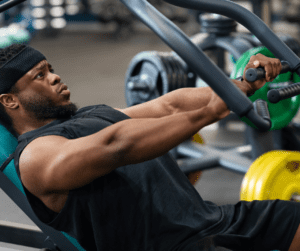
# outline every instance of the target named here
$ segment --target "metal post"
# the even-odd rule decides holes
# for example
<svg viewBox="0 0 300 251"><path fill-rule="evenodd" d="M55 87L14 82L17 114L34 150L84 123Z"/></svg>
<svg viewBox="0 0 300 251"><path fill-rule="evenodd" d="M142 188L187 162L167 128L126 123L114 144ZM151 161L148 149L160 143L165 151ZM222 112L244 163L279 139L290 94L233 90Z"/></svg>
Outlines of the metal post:
<svg viewBox="0 0 300 251"><path fill-rule="evenodd" d="M249 126L247 126L246 131L247 139L250 144L251 144L252 148L252 160L256 159L263 154L270 151L274 150L278 150L275 144L274 139L274 132L272 131L265 132L261 132Z"/></svg>
<svg viewBox="0 0 300 251"><path fill-rule="evenodd" d="M255 14L261 19L271 28L272 24L271 23L271 16L272 10L271 5L271 1L267 0L251 0L253 9L253 13Z"/></svg>
<svg viewBox="0 0 300 251"><path fill-rule="evenodd" d="M264 0L252 0L253 12L255 14L261 19L263 18L263 4Z"/></svg>

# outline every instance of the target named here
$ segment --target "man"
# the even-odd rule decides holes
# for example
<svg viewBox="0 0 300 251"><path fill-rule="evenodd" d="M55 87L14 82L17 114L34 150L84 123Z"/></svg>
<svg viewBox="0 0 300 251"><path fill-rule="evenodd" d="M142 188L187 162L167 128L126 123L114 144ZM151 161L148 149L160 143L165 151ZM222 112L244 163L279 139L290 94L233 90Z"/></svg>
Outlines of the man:
<svg viewBox="0 0 300 251"><path fill-rule="evenodd" d="M169 156L168 151L184 141L190 138L202 128L227 116L229 111L225 103L209 88L186 88L174 91L149 102L125 109L114 109L105 105L90 106L79 109L70 101L70 92L41 53L30 47L22 46L14 46L2 50L0 54L0 74L1 78L0 91L1 115L3 123L17 137L19 143L15 153L15 166L31 206L39 219L55 229L66 232L77 239L86 250L156 250L202 250L216 246L221 246L236 250L269 250L276 249L293 251L300 249L300 204L295 202L273 201L240 202L235 205L218 206L210 202L203 200L178 167L176 161ZM266 78L252 83L232 80L245 94L252 93L277 76L282 68L279 60L258 55L252 57L246 68L263 66L266 71Z"/></svg>

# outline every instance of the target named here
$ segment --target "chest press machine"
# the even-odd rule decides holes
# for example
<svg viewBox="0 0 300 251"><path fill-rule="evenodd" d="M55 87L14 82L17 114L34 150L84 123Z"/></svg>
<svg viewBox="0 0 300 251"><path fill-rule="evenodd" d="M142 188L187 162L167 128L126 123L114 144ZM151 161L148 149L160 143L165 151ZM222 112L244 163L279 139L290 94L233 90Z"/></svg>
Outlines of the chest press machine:
<svg viewBox="0 0 300 251"><path fill-rule="evenodd" d="M266 102L258 102L253 106L252 102L237 88L221 70L217 68L203 52L193 44L189 38L177 27L160 13L150 4L145 0L120 0L126 7L146 24L188 64L204 81L210 85L213 89L226 103L231 110L241 117L245 116L251 121L258 130L264 131L268 131L272 126L267 109ZM67 251L84 251L76 239L63 232L56 231L43 223L36 217L27 199L20 180L17 175L14 165L13 154L17 146L17 139L12 136L4 127L0 125L0 187L18 206L43 232L11 227L7 225L0 225L0 241L15 244L39 248L47 248L52 251L56 250ZM259 18L249 11L234 3L229 1L209 0L166 0L166 2L182 7L220 14L231 18L237 21L246 27L279 59L287 61L292 72L296 72L300 77L300 60ZM0 6L0 13L20 3L26 0L10 0ZM193 169L194 158L191 156L186 160L182 160L178 163L181 168L189 166ZM289 95L295 96L300 93L299 88L295 88L289 91ZM244 167L242 172L246 172L252 162L248 161L241 164ZM212 159L208 158L202 163L209 165ZM191 142L186 148L193 147Z"/></svg>

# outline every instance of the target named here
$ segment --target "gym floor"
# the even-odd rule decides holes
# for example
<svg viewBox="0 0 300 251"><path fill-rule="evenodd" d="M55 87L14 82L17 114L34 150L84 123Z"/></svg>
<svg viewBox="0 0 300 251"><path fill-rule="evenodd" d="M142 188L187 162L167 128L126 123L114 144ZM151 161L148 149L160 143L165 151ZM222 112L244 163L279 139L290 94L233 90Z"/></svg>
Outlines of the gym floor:
<svg viewBox="0 0 300 251"><path fill-rule="evenodd" d="M139 52L148 50L169 51L171 50L155 35L151 32L145 32L139 35L133 35L130 39L117 41L106 35L102 35L97 32L85 32L81 31L64 33L54 39L38 37L33 39L30 45L45 54L48 60L52 65L56 73L61 76L63 83L67 84L71 92L71 100L80 107L98 104L105 104L115 108L126 108L124 92L124 79L126 70L131 59ZM204 200L209 200L219 205L239 202L239 192L243 176L220 168L214 168L216 169L204 171L202 177L196 185L196 188ZM0 189L0 220L36 226ZM217 136L217 127L214 125L200 131L206 144L215 144ZM240 131L232 132L232 136L227 143L242 144L244 140ZM0 243L0 250L4 250L4 247L19 250L32 251L37 249L22 247L5 243Z"/></svg>

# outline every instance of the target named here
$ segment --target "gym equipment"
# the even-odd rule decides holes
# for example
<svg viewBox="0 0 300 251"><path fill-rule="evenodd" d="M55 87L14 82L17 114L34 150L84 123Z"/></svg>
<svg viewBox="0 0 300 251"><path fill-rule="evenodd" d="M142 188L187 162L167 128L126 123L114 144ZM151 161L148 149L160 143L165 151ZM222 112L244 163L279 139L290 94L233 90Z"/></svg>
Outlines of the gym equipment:
<svg viewBox="0 0 300 251"><path fill-rule="evenodd" d="M101 1L97 0L90 0L86 2L90 11L86 10L87 14L89 11L97 21L104 25L114 23L116 27L112 34L116 38L120 38L124 39L130 36L134 29L133 28L134 23L136 20L132 13L126 8L117 0L105 0Z"/></svg>
<svg viewBox="0 0 300 251"><path fill-rule="evenodd" d="M231 82L222 71L217 68L205 55L202 51L193 44L188 37L180 31L177 27L167 20L156 10L146 2L134 0L121 0L125 5L147 25L183 59L205 82L209 84L220 97L225 101L229 108L241 117L246 116L259 130L266 131L272 127L270 120L258 114L257 110L267 102L256 103L256 109L250 100L235 86ZM238 5L229 1L219 1L213 0L211 1L205 0L197 2L192 1L172 0L167 2L181 7L202 10L208 12L214 12L235 19L247 28L269 49L279 58L286 61L290 64L292 70L300 75L300 60L269 28L256 16L249 11ZM218 82L222 80L222 87ZM234 99L231 98L234 95Z"/></svg>
<svg viewBox="0 0 300 251"><path fill-rule="evenodd" d="M88 2L90 6L91 12L98 18L100 22L104 23L108 23L114 21L118 21L122 22L131 23L132 22L134 17L133 14L118 1L116 0L111 1L107 0L102 1L96 0L89 0Z"/></svg>
<svg viewBox="0 0 300 251"><path fill-rule="evenodd" d="M271 151L258 158L250 167L243 180L241 187L240 199L248 201L257 200L273 200L277 199L284 200L291 200L295 201L299 200L300 190L300 153L292 151Z"/></svg>
<svg viewBox="0 0 300 251"><path fill-rule="evenodd" d="M125 94L127 106L131 106L145 102L156 98L176 89L188 87L195 87L201 85L206 85L188 65L174 52L165 52L150 51L137 54L130 62L125 77ZM204 51L212 53L217 52L210 57L216 56L216 63L224 72L226 71L225 58L225 52L228 52L236 60L241 57L244 53L253 47L249 40L232 33L236 31L236 22L233 20L220 15L212 14L206 14L201 16L201 33L207 33L208 37L203 37L203 34L197 34L191 37L191 41L199 48ZM231 74L227 73L228 77Z"/></svg>
<svg viewBox="0 0 300 251"><path fill-rule="evenodd" d="M127 7L147 24L168 44L174 49L180 58L182 58L193 71L202 78L222 97L232 110L236 112L239 116L245 115L259 128L263 130L269 129L269 123L263 120L260 116L254 109L252 104L241 92L236 86L234 86L224 73L220 70L202 53L200 49L196 46L169 21L165 18L151 5L143 0L121 0ZM0 176L0 181L1 187L16 203L42 230L46 235L50 237L60 250L83 250L78 244L75 239L61 232L55 231L46 225L41 223L36 217L31 208L22 189L21 183L15 171L12 153L16 144L16 140L8 132L3 126L1 136L3 151L1 155L6 165L2 165ZM240 156L252 150L248 147L240 147L221 152L189 141L182 144L179 148L179 152L184 156L189 158L178 161L179 166L185 173L197 170L214 167L219 165L237 172L245 173L252 162L247 158ZM205 11L217 11L224 15L232 13L234 17L246 26L249 25L255 35L263 41L269 47L279 55L283 55L283 59L287 60L293 70L299 72L300 62L296 55L270 31L269 32L263 23L252 14L247 12L241 7L234 5L229 1L214 1L214 0L194 2L191 4L189 0L182 2L183 7L196 8L202 8L199 4L203 3ZM210 150L211 156L205 153L203 159L201 152L202 149ZM172 0L175 4L181 1ZM218 86L219 82L222 82L222 86ZM235 98L231 100L233 94ZM265 40L263 36L267 37Z"/></svg>
<svg viewBox="0 0 300 251"><path fill-rule="evenodd" d="M6 2L2 4L1 3L0 9L0 13L1 13L11 8L16 6L21 3L27 1L25 0L10 0Z"/></svg>
<svg viewBox="0 0 300 251"><path fill-rule="evenodd" d="M293 88L293 84L300 82L300 78L297 74L289 72L289 66L287 63L287 68L285 73L280 74L273 82L268 83L257 91L249 99L254 102L261 99L267 102L268 109L270 116L272 126L269 130L278 130L287 126L297 113L299 109L300 105L300 96L294 96L293 92L291 97L275 103L269 100L271 92L268 91L273 90L280 90L279 88L285 87L289 87ZM243 75L244 69L249 61L251 56L260 53L266 56L274 58L274 56L267 48L263 47L259 47L251 49L244 54L237 62L231 75L231 78L235 79L236 78ZM251 82L255 81L255 76L258 76L254 70L255 69L249 69L246 74L246 78ZM254 125L246 118L240 118L250 126L254 127ZM261 75L263 77L265 74L264 70Z"/></svg>
<svg viewBox="0 0 300 251"><path fill-rule="evenodd" d="M173 53L161 53L153 51L139 53L133 58L129 65L125 79L125 94L127 106L131 106L145 102L156 98L178 88L189 87L195 87L195 75L188 77L188 69L186 69L186 65Z"/></svg>

